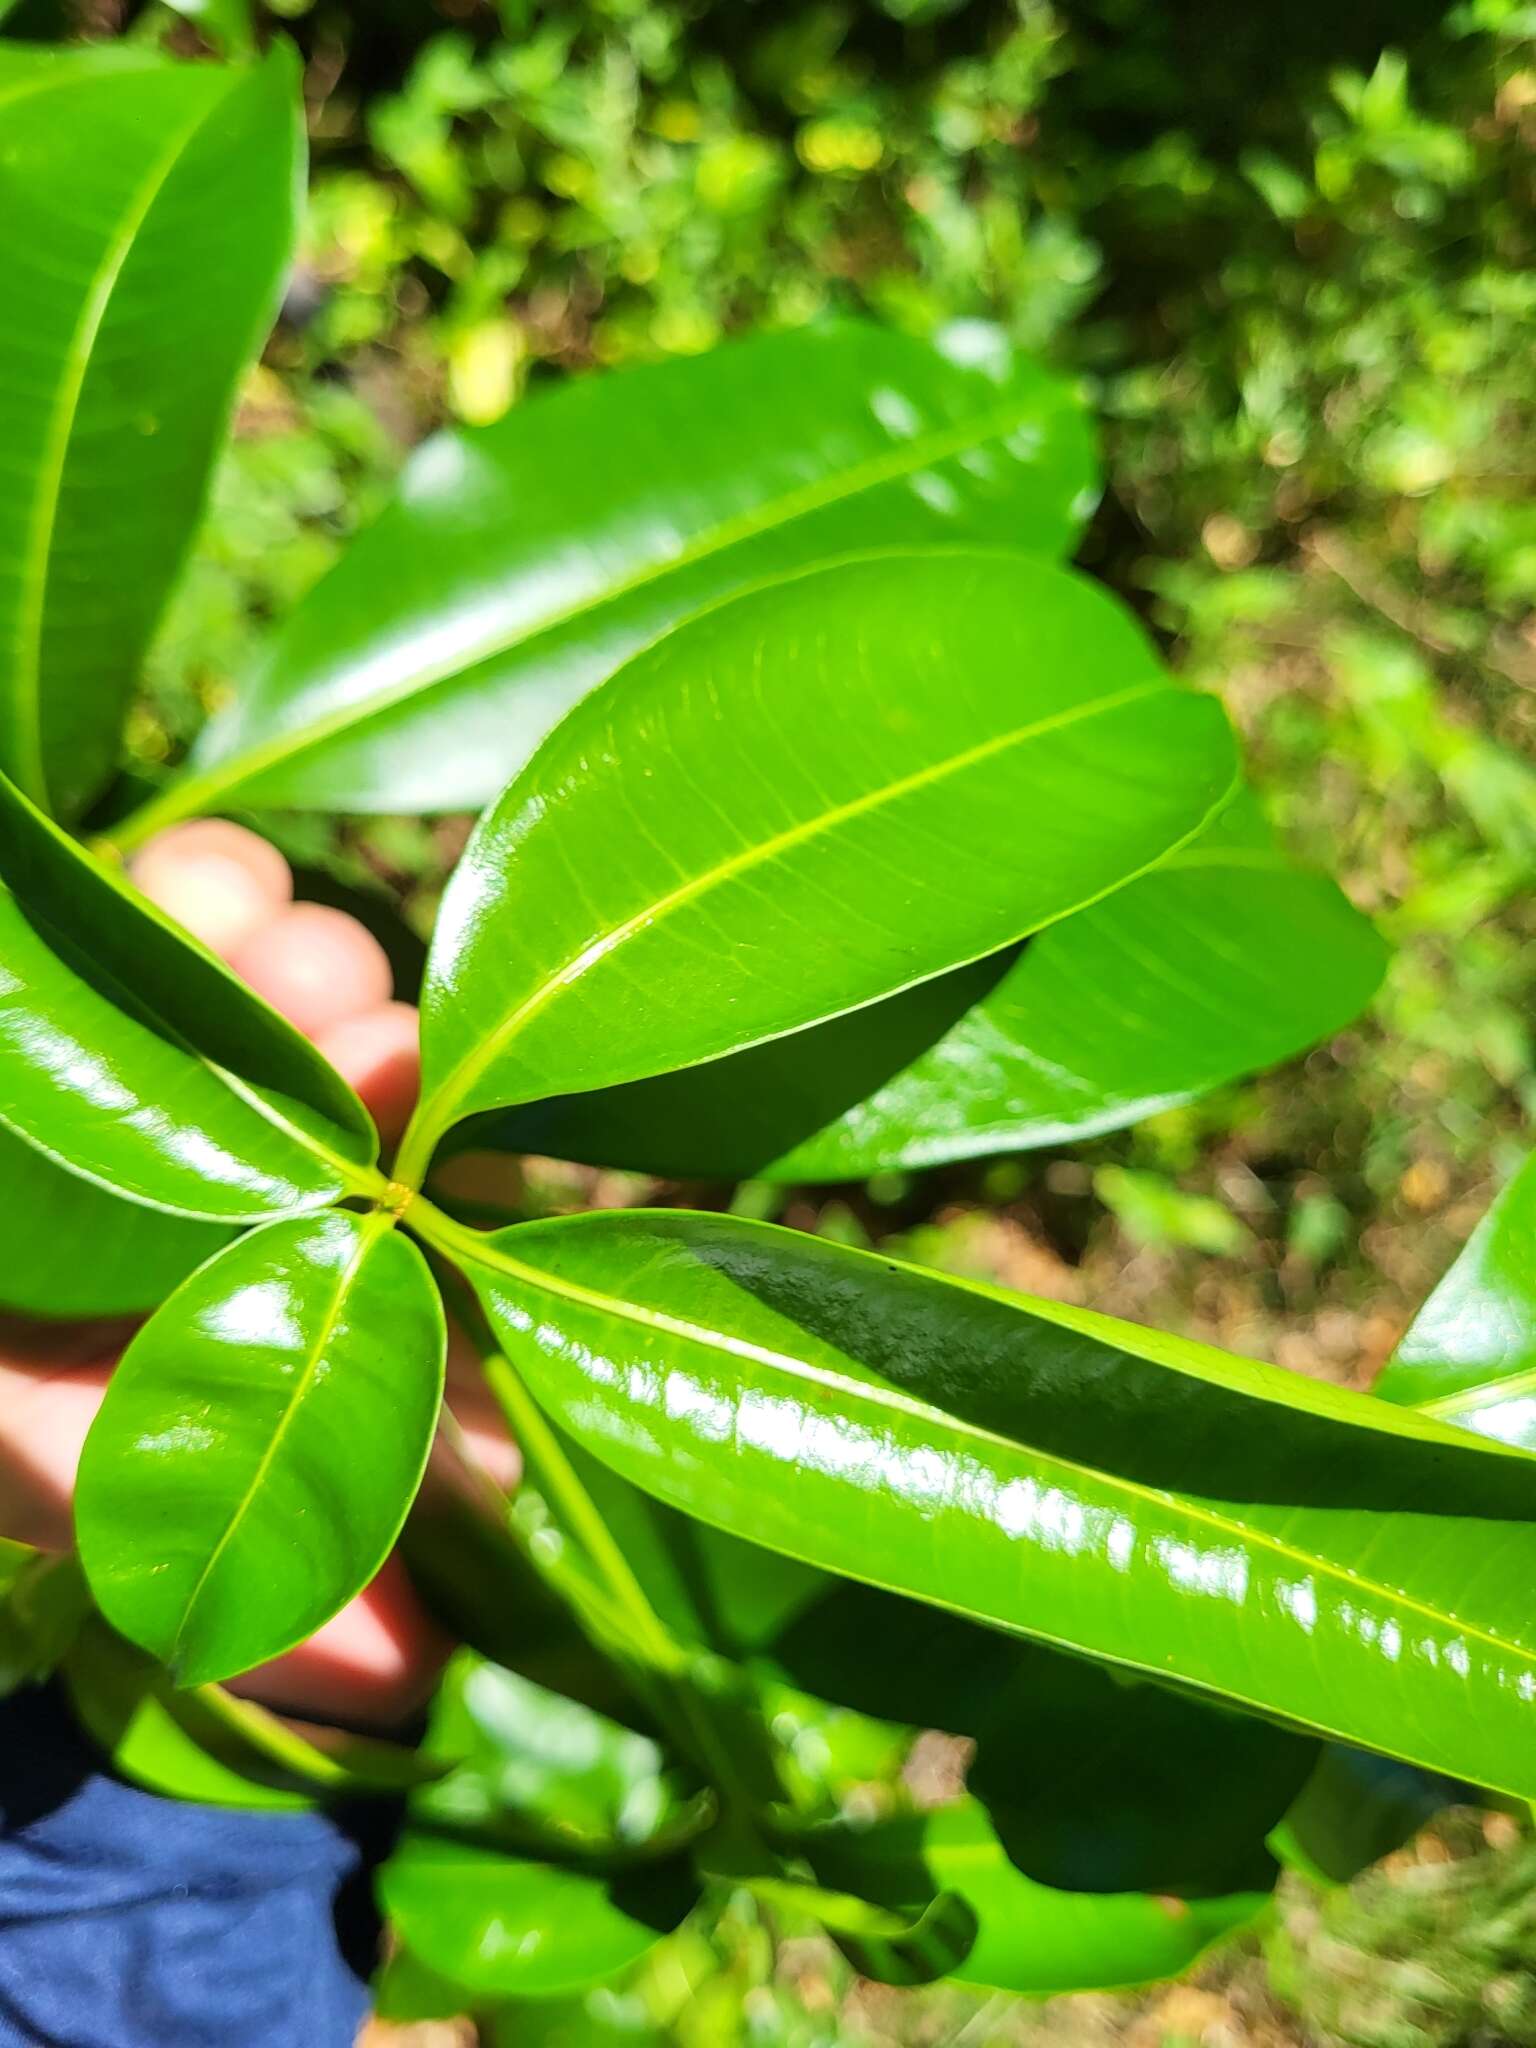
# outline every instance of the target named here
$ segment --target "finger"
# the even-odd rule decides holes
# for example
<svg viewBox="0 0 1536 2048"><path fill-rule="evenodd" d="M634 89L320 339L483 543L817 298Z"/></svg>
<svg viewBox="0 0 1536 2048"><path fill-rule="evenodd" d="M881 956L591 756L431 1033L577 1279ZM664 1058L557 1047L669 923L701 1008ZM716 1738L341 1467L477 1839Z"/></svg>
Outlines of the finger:
<svg viewBox="0 0 1536 2048"><path fill-rule="evenodd" d="M154 838L130 863L129 874L140 891L226 961L292 901L292 875L280 852L256 834L227 821L209 819L174 827Z"/></svg>
<svg viewBox="0 0 1536 2048"><path fill-rule="evenodd" d="M346 1019L315 1034L315 1045L354 1089L372 1115L382 1139L388 1142L401 1136L417 1100L420 1081L420 1037L418 1012L413 1005L391 1001Z"/></svg>
<svg viewBox="0 0 1536 2048"><path fill-rule="evenodd" d="M83 1444L102 1400L115 1356L115 1347L104 1355L32 1360L7 1357L0 1365L0 1534L43 1550L64 1551L73 1543L71 1503Z"/></svg>
<svg viewBox="0 0 1536 2048"><path fill-rule="evenodd" d="M296 902L255 932L230 958L235 972L311 1039L360 1014L387 1004L392 996L392 975L387 956L377 940L355 919L332 906Z"/></svg>

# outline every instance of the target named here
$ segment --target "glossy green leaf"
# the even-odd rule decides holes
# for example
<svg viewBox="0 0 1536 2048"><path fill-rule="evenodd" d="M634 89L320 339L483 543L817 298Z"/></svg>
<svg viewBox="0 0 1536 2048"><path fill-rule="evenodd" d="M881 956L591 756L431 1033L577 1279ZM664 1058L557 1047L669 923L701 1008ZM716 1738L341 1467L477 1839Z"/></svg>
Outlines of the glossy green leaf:
<svg viewBox="0 0 1536 2048"><path fill-rule="evenodd" d="M1024 362L969 366L916 341L872 327L847 325L757 338L708 355L569 383L486 428L439 434L413 457L392 508L352 546L277 635L237 703L203 734L186 789L198 802L397 811L477 808L490 801L565 712L622 661L689 612L770 577L864 548L941 542L1006 545L1055 555L1068 549L1095 496L1089 431L1080 402L1066 386Z"/></svg>
<svg viewBox="0 0 1536 2048"><path fill-rule="evenodd" d="M1269 1887L1276 1872L1265 1841L1317 1764L1318 1743L1270 1723L1220 1710L1206 1701L965 1622L959 1616L851 1582L838 1581L776 1638L769 1654L773 1665L804 1690L869 1715L968 1737L976 1746L966 1785L985 1807L1009 1857L1030 1877L1066 1890L1211 1896Z"/></svg>
<svg viewBox="0 0 1536 2048"><path fill-rule="evenodd" d="M938 1893L951 1892L967 1902L977 1918L977 1934L969 1953L952 1971L956 1980L1039 1997L1093 1989L1123 1989L1182 1973L1213 1945L1251 1921L1268 1904L1266 1891L1192 1902L1134 1894L1090 1894L1056 1890L1033 1882L1010 1863L978 1802L969 1799L922 1814L860 1828L842 1823L809 1832L799 1843L821 1881L892 1907L913 1909Z"/></svg>
<svg viewBox="0 0 1536 2048"><path fill-rule="evenodd" d="M1387 955L1380 939L1331 882L1287 865L1251 797L1243 793L1195 840L1113 894L1043 931L1020 951L992 956L840 1018L695 1068L517 1109L466 1128L465 1142L686 1177L827 1181L1087 1138L1130 1123L1292 1055L1339 1028L1362 1009L1379 981Z"/></svg>
<svg viewBox="0 0 1536 2048"><path fill-rule="evenodd" d="M180 929L71 841L0 777L0 1125L68 1170L114 1193L181 1215L236 1222L309 1208L369 1184L376 1137L361 1103L313 1047Z"/></svg>
<svg viewBox="0 0 1536 2048"><path fill-rule="evenodd" d="M75 1519L82 1559L104 1615L127 1637L159 1658L184 1685L228 1677L287 1650L307 1637L368 1583L392 1546L424 1468L441 1398L445 1333L440 1300L421 1255L382 1215L329 1214L274 1223L239 1239L191 1278L134 1339L111 1381L81 1461Z"/></svg>
<svg viewBox="0 0 1536 2048"><path fill-rule="evenodd" d="M573 1434L628 1478L684 1511L821 1565L1074 1650L1191 1685L1291 1722L1528 1797L1536 1788L1536 1635L1525 1590L1536 1563L1536 1488L1529 1458L1362 1396L1090 1313L947 1280L794 1233L725 1217L638 1211L524 1225L488 1238L433 1225L467 1267L513 1361Z"/></svg>
<svg viewBox="0 0 1536 2048"><path fill-rule="evenodd" d="M0 767L36 800L66 813L82 808L113 764L120 726L142 657L202 509L212 460L227 430L238 381L273 320L295 230L303 147L295 61L285 45L254 69L172 64L141 50L56 51L9 45L0 51L0 269L7 281L7 311L0 319L0 445L5 451L5 490L0 496Z"/></svg>
<svg viewBox="0 0 1536 2048"><path fill-rule="evenodd" d="M1468 1430L1536 1450L1536 1155L1531 1156L1507 1185L1473 1233L1464 1250L1420 1310L1377 1383L1375 1393L1386 1400L1409 1405Z"/></svg>
<svg viewBox="0 0 1536 2048"><path fill-rule="evenodd" d="M582 1989L622 1973L679 1924L697 1898L698 1887L681 1858L604 1876L585 1869L528 1860L424 1826L410 1825L378 1877L384 1909L411 1953L432 1972L485 1997L549 1997Z"/></svg>
<svg viewBox="0 0 1536 2048"><path fill-rule="evenodd" d="M444 898L423 993L423 1119L401 1154L402 1178L431 1137L468 1113L641 1077L770 1038L931 977L1080 908L1136 874L1200 828L1234 783L1233 736L1217 703L1170 687L1136 625L1089 583L1021 556L939 553L864 558L765 587L685 623L576 708L482 821Z"/></svg>
<svg viewBox="0 0 1536 2048"><path fill-rule="evenodd" d="M125 1314L154 1307L198 1265L229 1240L227 1229L166 1214L119 1198L63 1169L0 1126L0 1188L5 1210L4 1246L0 1253L0 1309L37 1317L73 1317Z"/></svg>

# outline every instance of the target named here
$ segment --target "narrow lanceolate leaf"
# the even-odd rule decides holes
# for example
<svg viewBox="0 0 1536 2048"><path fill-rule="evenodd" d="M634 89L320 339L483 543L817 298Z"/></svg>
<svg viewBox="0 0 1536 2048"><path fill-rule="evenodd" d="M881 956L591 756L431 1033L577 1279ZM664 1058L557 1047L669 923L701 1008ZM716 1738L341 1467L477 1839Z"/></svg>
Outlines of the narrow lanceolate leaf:
<svg viewBox="0 0 1536 2048"><path fill-rule="evenodd" d="M829 1568L1067 1648L1194 1686L1266 1713L1526 1797L1536 1790L1536 1638L1527 1591L1536 1563L1536 1468L1528 1457L1370 1399L1089 1313L944 1281L885 1260L738 1219L649 1213L525 1225L482 1240L445 1224L513 1358L568 1430L627 1477L688 1513Z"/></svg>
<svg viewBox="0 0 1536 2048"><path fill-rule="evenodd" d="M1074 1141L1125 1125L1292 1055L1356 1016L1377 985L1387 956L1380 938L1330 881L1288 866L1250 795L1242 794L1196 839L1112 895L1042 932L1021 951L995 955L847 1016L693 1069L512 1111L466 1133L469 1142L679 1176L807 1181L849 1179L988 1153Z"/></svg>
<svg viewBox="0 0 1536 2048"><path fill-rule="evenodd" d="M1185 1903L1136 1893L1094 1894L1055 1889L1033 1882L1010 1862L979 1802L967 1798L931 1812L863 1826L842 1822L808 1831L795 1843L822 1881L894 1909L910 1910L945 1891L966 1902L977 1921L975 1938L964 1958L950 1972L957 1980L1028 1995L1047 1996L1086 1990L1124 1988L1180 1974L1212 1945L1241 1928L1263 1909L1269 1894L1259 1891Z"/></svg>
<svg viewBox="0 0 1536 2048"><path fill-rule="evenodd" d="M1093 460L1083 406L1068 388L1024 362L970 367L918 342L870 327L850 325L753 339L708 356L574 382L484 429L443 433L410 463L394 504L305 601L276 638L235 707L207 729L186 787L202 805L237 792L242 804L370 810L478 808L490 800L566 710L628 656L687 613L771 576L875 545L992 543L1055 555L1068 549L1094 498Z"/></svg>
<svg viewBox="0 0 1536 2048"><path fill-rule="evenodd" d="M120 1196L177 1214L233 1223L313 1207L368 1183L377 1142L365 1110L334 1070L298 1033L169 920L67 838L0 776L0 1126L62 1167Z"/></svg>
<svg viewBox="0 0 1536 2048"><path fill-rule="evenodd" d="M425 1464L441 1396L445 1335L440 1301L420 1253L379 1214L334 1213L283 1221L244 1236L191 1278L136 1337L114 1375L83 1455L75 1509L81 1555L101 1610L119 1631L166 1663L183 1685L221 1679L282 1653L311 1634L373 1578L398 1533Z"/></svg>
<svg viewBox="0 0 1536 2048"><path fill-rule="evenodd" d="M270 325L293 238L302 147L295 64L284 47L256 69L170 64L139 50L46 51L8 46L0 54L0 270L8 281L0 334L0 767L35 799L65 813L83 807L113 764L119 726L148 641L202 509L212 459L226 431L238 379Z"/></svg>
<svg viewBox="0 0 1536 2048"><path fill-rule="evenodd" d="M1016 556L940 552L867 558L770 585L689 621L629 665L569 716L480 824L443 904L424 989L424 1105L401 1168L464 1114L659 1073L764 1040L932 977L1071 912L1127 880L1198 830L1233 785L1233 737L1216 703L1169 687L1141 633L1109 599L1069 573Z"/></svg>
<svg viewBox="0 0 1536 2048"><path fill-rule="evenodd" d="M70 1317L126 1314L154 1307L198 1265L228 1240L228 1228L170 1215L121 1198L65 1170L7 1130L0 1127L0 1196L5 1214L0 1242L0 1309L40 1317Z"/></svg>
<svg viewBox="0 0 1536 2048"><path fill-rule="evenodd" d="M1536 1158L1535 1154L1521 1167L1475 1230L1466 1247L1419 1312L1376 1385L1375 1393L1486 1436L1536 1450Z"/></svg>

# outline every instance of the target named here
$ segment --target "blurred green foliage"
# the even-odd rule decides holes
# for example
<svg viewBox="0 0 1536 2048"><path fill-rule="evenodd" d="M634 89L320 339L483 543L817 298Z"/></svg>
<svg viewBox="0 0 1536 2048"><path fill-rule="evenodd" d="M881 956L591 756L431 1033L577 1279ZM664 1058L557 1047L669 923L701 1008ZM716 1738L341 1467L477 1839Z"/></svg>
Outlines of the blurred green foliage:
<svg viewBox="0 0 1536 2048"><path fill-rule="evenodd" d="M1337 869L1399 948L1376 1014L1301 1066L1094 1147L1085 1184L1062 1200L1047 1161L1025 1161L1009 1197L975 1173L919 1183L894 1205L838 1202L826 1221L845 1237L907 1229L917 1254L974 1265L977 1208L1076 1261L1105 1255L1093 1298L1274 1351L1280 1326L1339 1305L1356 1314L1355 1334L1296 1360L1362 1375L1486 1199L1536 1102L1533 1040L1536 667L1536 374L1527 337L1536 303L1536 11L1508 0L1330 10L1291 0L1240 20L1210 0L1160 10L1137 0L597 0L396 0L368 7L286 0L280 11L307 54L315 166L304 258L265 368L253 379L204 547L161 643L137 741L147 759L166 754L238 673L253 631L292 600L376 504L405 447L442 419L490 420L553 377L711 346L733 331L854 309L923 333L955 318L984 318L1083 374L1103 417L1109 491L1084 557L1150 618L1193 683L1222 693L1245 732L1261 789L1298 853ZM453 836L402 825L376 862L396 884L432 879ZM171 15L149 7L125 31L161 35ZM963 1229L957 1248L927 1226L936 1206Z"/></svg>

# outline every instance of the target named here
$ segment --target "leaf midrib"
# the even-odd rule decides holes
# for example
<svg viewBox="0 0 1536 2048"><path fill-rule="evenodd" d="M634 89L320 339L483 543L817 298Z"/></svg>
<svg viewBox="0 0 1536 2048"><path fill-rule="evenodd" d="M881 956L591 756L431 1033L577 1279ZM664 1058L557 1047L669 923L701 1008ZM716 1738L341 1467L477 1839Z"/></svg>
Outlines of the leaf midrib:
<svg viewBox="0 0 1536 2048"><path fill-rule="evenodd" d="M356 1220L357 1236L353 1251L337 1278L335 1290L308 1348L304 1369L292 1387L267 1444L241 1496L232 1509L223 1530L208 1555L187 1598L166 1661L173 1672L179 1666L187 1636L193 1628L197 1610L228 1547L243 1524L302 1405L307 1398L347 1300L365 1260L393 1224L394 1218L381 1210Z"/></svg>
<svg viewBox="0 0 1536 2048"><path fill-rule="evenodd" d="M1294 1565L1382 1599L1536 1666L1536 1649L1468 1623L1399 1589L1285 1542L1278 1537L1194 1503L1188 1497L1153 1488L1020 1441L941 1411L899 1390L859 1380L741 1338L736 1338L531 1267L469 1232L454 1228L455 1249L520 1281L595 1312L781 1372L791 1379L799 1376L837 1394L931 1423L936 1421L959 1438L1027 1455L1052 1469L1145 1504L1170 1508L1190 1521L1215 1529L1228 1538L1238 1537Z"/></svg>
<svg viewBox="0 0 1536 2048"><path fill-rule="evenodd" d="M135 242L181 155L223 99L216 97L197 109L191 121L177 131L125 212L94 273L64 358L49 420L30 525L19 573L18 660L13 682L15 728L24 758L16 765L26 773L22 787L45 807L50 797L42 732L41 661L51 555L70 444L92 360L119 277Z"/></svg>
<svg viewBox="0 0 1536 2048"><path fill-rule="evenodd" d="M421 1112L422 1129L435 1139L453 1121L477 1083L526 1026L561 993L638 931L649 930L677 909L755 867L773 861L787 851L850 820L940 782L1039 736L1110 712L1158 694L1176 694L1160 679L1130 686L1015 728L820 812L701 871L606 930L552 972L530 994L446 1074Z"/></svg>
<svg viewBox="0 0 1536 2048"><path fill-rule="evenodd" d="M646 564L626 577L530 625L511 632L493 632L441 662L410 670L369 698L275 735L266 743L215 762L195 780L201 797L210 797L251 781L346 730L361 730L405 701L427 698L491 659L544 639L613 604L755 538L979 446L1029 419L1041 393L1032 390L1005 408L997 408L962 427L903 442L886 453L772 499L708 530L663 560Z"/></svg>

